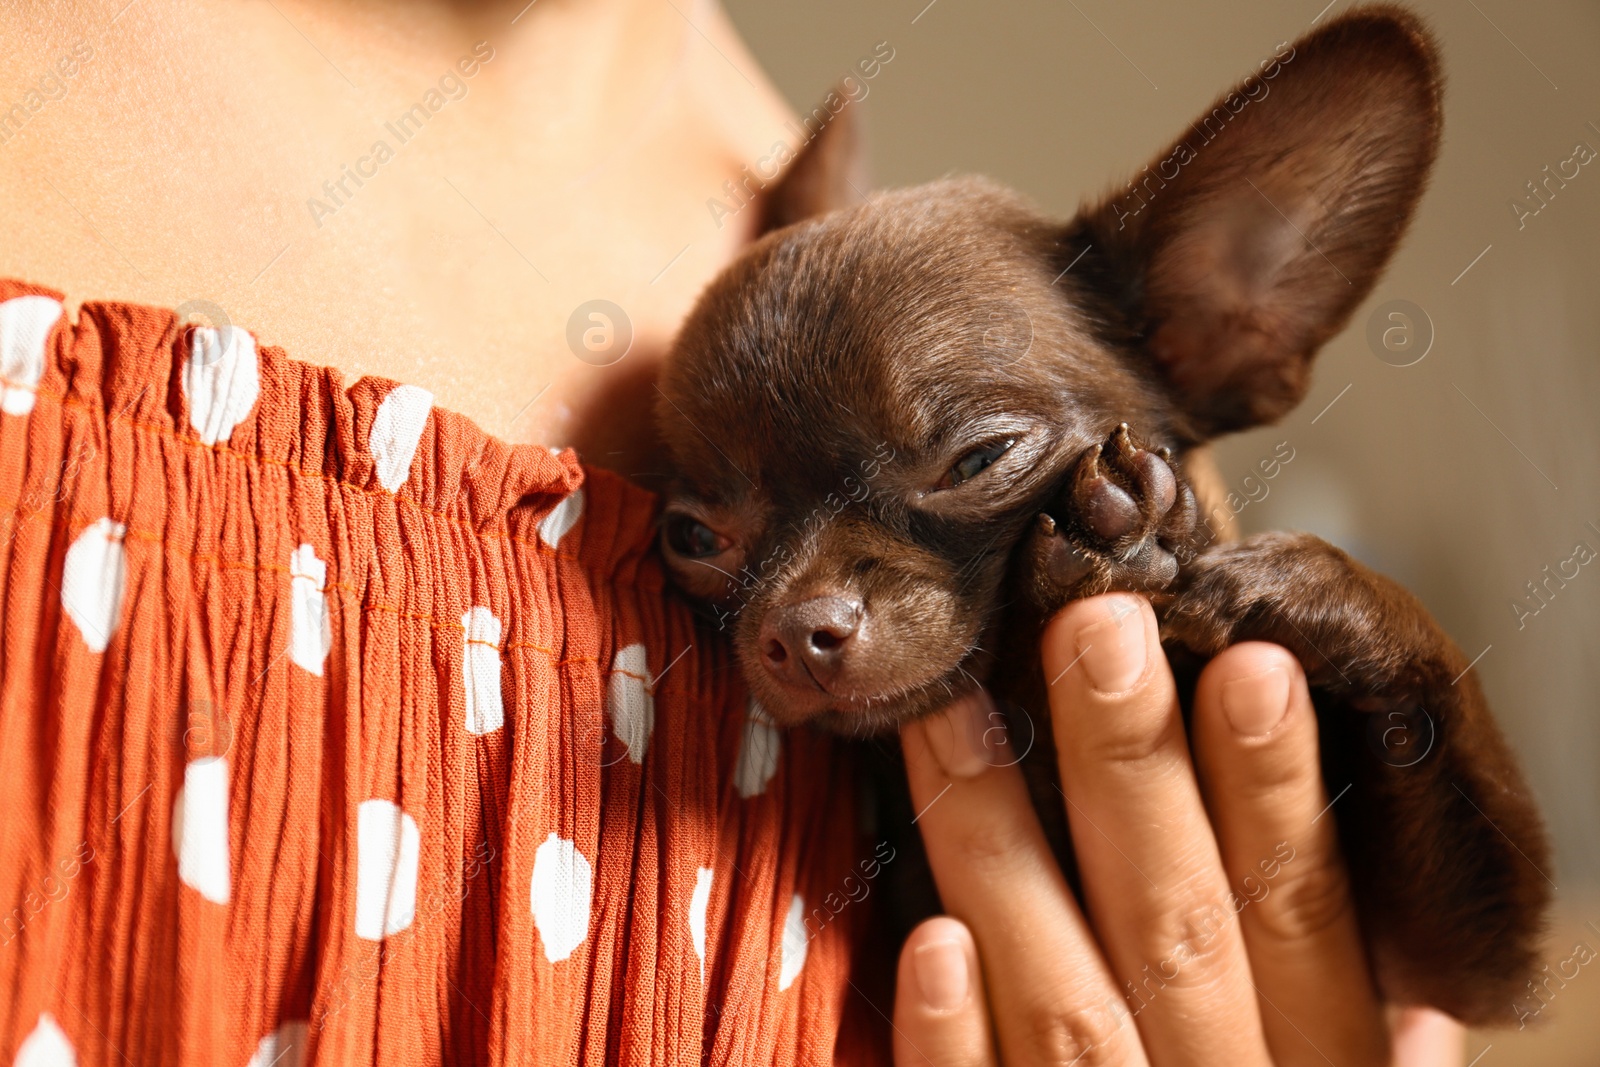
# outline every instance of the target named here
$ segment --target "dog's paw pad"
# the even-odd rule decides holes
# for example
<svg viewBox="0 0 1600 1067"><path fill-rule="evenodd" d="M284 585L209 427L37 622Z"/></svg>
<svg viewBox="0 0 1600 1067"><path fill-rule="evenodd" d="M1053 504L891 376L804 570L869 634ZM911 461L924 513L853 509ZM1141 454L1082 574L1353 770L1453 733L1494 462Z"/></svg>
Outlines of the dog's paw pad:
<svg viewBox="0 0 1600 1067"><path fill-rule="evenodd" d="M1180 554L1189 547L1195 531L1198 506L1192 489L1184 482L1166 448L1148 449L1136 442L1126 423L1120 425L1100 444L1084 452L1064 492L1046 514L1041 514L1030 554L1048 603L1061 603L1064 589L1077 596L1112 589L1163 590L1177 578Z"/></svg>
<svg viewBox="0 0 1600 1067"><path fill-rule="evenodd" d="M1198 516L1198 505L1194 492L1188 485L1184 484L1178 487L1175 505L1167 512L1160 525L1159 532L1161 542L1168 547L1173 548L1186 544L1195 532Z"/></svg>
<svg viewBox="0 0 1600 1067"><path fill-rule="evenodd" d="M1034 534L1034 550L1038 569L1047 586L1063 593L1077 588L1094 571L1092 559L1064 536L1053 517L1045 513L1039 513Z"/></svg>
<svg viewBox="0 0 1600 1067"><path fill-rule="evenodd" d="M1106 474L1101 459L1102 448L1098 446L1084 458L1075 477L1073 500L1076 509L1090 529L1101 538L1108 541L1119 540L1136 532L1143 521L1141 508L1133 496Z"/></svg>
<svg viewBox="0 0 1600 1067"><path fill-rule="evenodd" d="M1107 441L1086 452L1074 476L1069 507L1087 532L1111 548L1132 549L1156 533L1163 542L1181 539L1192 526L1196 507L1192 491L1177 478L1167 449L1148 450L1137 445L1126 423L1118 425Z"/></svg>

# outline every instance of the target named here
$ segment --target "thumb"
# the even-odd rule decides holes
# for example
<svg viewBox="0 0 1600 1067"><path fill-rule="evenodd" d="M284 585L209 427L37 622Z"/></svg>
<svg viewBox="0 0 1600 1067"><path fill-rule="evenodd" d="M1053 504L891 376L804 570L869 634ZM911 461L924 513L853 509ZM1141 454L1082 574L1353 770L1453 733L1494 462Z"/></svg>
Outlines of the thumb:
<svg viewBox="0 0 1600 1067"><path fill-rule="evenodd" d="M1459 1067L1465 1060L1465 1032L1461 1025L1449 1016L1431 1009L1416 1007L1409 1007L1398 1010L1393 1026L1393 1067Z"/></svg>
<svg viewBox="0 0 1600 1067"><path fill-rule="evenodd" d="M955 919L943 916L923 921L908 938L900 956L894 1013L894 1060L896 1067L997 1067L975 941L965 925Z"/></svg>

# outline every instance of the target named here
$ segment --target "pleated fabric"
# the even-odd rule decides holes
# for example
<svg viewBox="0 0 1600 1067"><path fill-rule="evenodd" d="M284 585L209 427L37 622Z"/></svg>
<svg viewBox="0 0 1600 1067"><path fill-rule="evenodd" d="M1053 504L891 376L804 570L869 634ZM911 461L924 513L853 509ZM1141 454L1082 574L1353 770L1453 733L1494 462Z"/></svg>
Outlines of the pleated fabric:
<svg viewBox="0 0 1600 1067"><path fill-rule="evenodd" d="M656 499L571 453L497 441L417 388L298 362L239 328L186 326L164 308L86 302L73 322L56 291L0 280L0 1063L21 1065L812 1064L868 1058L840 1041L861 909L825 907L861 859L850 761L822 736L777 730L747 699L728 648L667 591L652 546Z"/></svg>

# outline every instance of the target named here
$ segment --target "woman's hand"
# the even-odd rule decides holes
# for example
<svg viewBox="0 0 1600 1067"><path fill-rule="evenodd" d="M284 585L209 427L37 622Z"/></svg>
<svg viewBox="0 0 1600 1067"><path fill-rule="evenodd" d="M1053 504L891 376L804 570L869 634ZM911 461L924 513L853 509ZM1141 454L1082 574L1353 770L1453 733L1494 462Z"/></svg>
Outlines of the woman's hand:
<svg viewBox="0 0 1600 1067"><path fill-rule="evenodd" d="M903 730L913 803L947 913L916 928L902 952L894 1017L896 1064L953 1067L1090 1064L1300 1065L1461 1064L1464 1037L1454 1023L1432 1012L1386 1013L1370 978L1318 762L1316 723L1302 668L1283 648L1256 642L1230 648L1205 668L1196 693L1191 751L1153 613L1145 599L1119 593L1072 603L1047 626L1042 649L1066 810L1087 906L1081 910L1052 857L1008 743L982 694Z"/></svg>

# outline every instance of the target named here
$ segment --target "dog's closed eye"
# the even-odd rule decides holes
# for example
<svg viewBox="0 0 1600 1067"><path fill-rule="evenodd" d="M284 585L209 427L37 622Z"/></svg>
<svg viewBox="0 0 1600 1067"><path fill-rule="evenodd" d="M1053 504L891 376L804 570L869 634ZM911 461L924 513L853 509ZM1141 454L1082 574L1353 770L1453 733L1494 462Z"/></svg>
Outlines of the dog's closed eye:
<svg viewBox="0 0 1600 1067"><path fill-rule="evenodd" d="M987 469L1014 445L1016 438L1007 438L987 443L970 450L948 469L934 488L937 491L954 488L974 478Z"/></svg>
<svg viewBox="0 0 1600 1067"><path fill-rule="evenodd" d="M661 539L664 557L679 584L692 595L708 602L719 600L728 594L743 559L743 542L738 534L721 532L731 528L715 517L705 522L698 514L672 509L663 516Z"/></svg>
<svg viewBox="0 0 1600 1067"><path fill-rule="evenodd" d="M665 521L666 543L673 552L688 559L705 559L721 554L731 547L732 542L692 516L681 514L669 515Z"/></svg>

